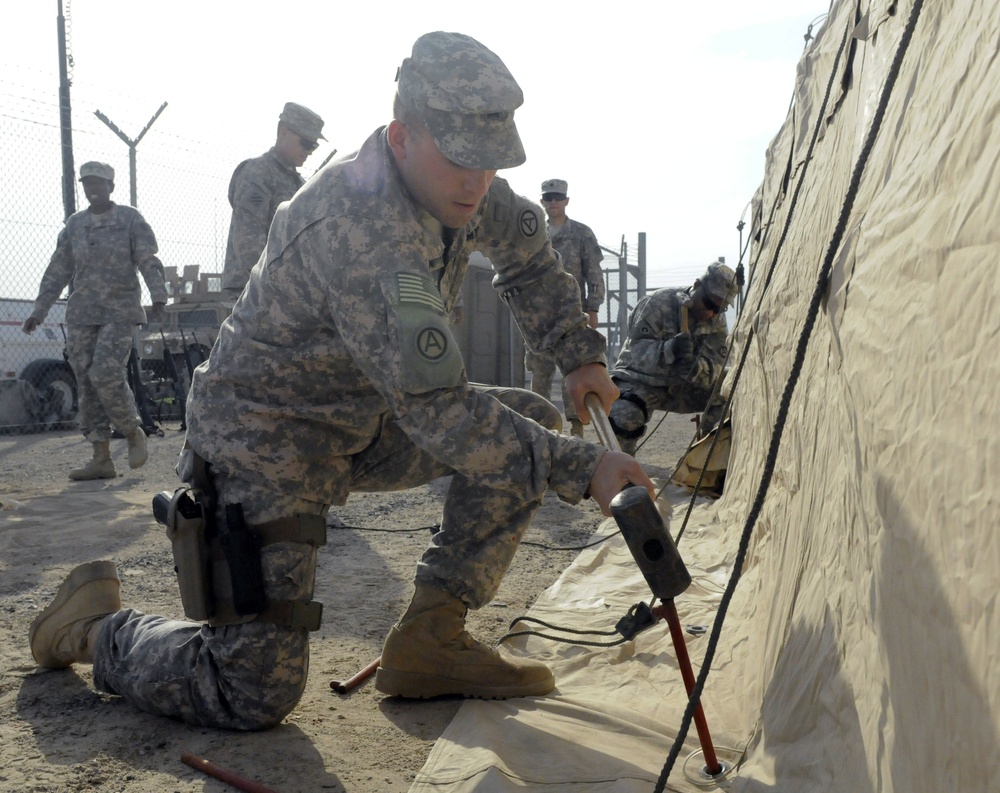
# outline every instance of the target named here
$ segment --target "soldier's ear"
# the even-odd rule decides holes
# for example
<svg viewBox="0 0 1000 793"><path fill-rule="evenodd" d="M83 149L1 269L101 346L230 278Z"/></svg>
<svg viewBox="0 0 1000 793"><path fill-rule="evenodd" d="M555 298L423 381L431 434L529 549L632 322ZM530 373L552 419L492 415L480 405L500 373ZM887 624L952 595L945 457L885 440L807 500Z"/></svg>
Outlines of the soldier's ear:
<svg viewBox="0 0 1000 793"><path fill-rule="evenodd" d="M410 132L402 122L394 118L388 125L387 134L388 143L397 160L405 160L407 144L410 136Z"/></svg>

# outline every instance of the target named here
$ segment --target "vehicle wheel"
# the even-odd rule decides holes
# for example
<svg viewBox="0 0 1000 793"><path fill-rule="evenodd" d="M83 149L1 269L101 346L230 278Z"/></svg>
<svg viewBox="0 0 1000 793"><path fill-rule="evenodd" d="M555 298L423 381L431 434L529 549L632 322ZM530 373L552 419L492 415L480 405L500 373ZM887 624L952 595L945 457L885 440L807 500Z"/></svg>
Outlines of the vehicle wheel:
<svg viewBox="0 0 1000 793"><path fill-rule="evenodd" d="M62 366L52 366L30 380L37 393L37 401L31 407L31 413L39 431L46 431L54 429L64 429L75 420L77 413L77 387L75 378L70 370Z"/></svg>

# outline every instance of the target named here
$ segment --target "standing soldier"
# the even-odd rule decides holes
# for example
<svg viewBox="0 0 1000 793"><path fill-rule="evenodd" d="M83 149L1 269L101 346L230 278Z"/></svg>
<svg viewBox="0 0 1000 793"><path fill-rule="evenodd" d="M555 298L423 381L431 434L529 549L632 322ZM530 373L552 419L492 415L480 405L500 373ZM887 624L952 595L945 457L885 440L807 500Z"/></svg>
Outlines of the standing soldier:
<svg viewBox="0 0 1000 793"><path fill-rule="evenodd" d="M57 247L44 274L32 311L21 328L30 335L44 320L48 312L67 285L72 285L66 308L67 354L77 381L81 430L93 446L93 459L84 466L69 472L70 480L112 479L117 473L110 454L112 426L127 437L129 466L138 469L147 459L146 438L126 376L126 365L132 348L134 327L146 322L137 273L141 273L152 298L151 319L162 322L167 295L163 267L156 255L158 249L153 231L135 207L117 205L109 199L114 187L114 171L108 164L92 161L81 165L80 179L90 207L70 216L58 237Z"/></svg>
<svg viewBox="0 0 1000 793"><path fill-rule="evenodd" d="M547 231L553 246L560 255L564 269L576 279L580 286L581 298L591 328L597 329L599 310L604 300L605 286L601 263L603 256L595 235L587 225L571 219L565 213L569 202L567 181L559 179L551 179L543 182L541 200L547 216ZM525 367L532 372L531 390L549 400L556 363L551 357L533 352L529 349L526 353ZM566 391L564 380L563 393L563 405L573 435L583 436L583 426Z"/></svg>
<svg viewBox="0 0 1000 793"><path fill-rule="evenodd" d="M633 455L654 409L680 413L702 412L706 409L715 382L721 374L727 357L727 326L724 313L739 292L734 271L724 264L717 262L709 265L705 274L689 288L656 290L639 301L629 319L627 336L611 374L621 393L611 409L610 422L623 451Z"/></svg>
<svg viewBox="0 0 1000 793"><path fill-rule="evenodd" d="M222 282L223 290L234 299L240 295L248 279L249 272L264 249L270 224L279 204L290 199L304 182L297 170L318 146L324 122L316 113L301 105L289 101L280 114L275 145L260 157L245 160L238 165L231 178L228 195L233 210L229 232Z"/></svg>

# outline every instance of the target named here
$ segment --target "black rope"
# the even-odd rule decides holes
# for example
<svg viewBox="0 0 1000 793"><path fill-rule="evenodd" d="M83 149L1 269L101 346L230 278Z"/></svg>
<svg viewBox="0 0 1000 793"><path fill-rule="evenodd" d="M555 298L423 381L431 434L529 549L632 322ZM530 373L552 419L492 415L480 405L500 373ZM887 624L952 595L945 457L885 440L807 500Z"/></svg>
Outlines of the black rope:
<svg viewBox="0 0 1000 793"><path fill-rule="evenodd" d="M754 527L761 511L770 484L790 405L804 362L807 347L824 296L827 291L834 258L844 234L866 165L885 116L886 110L898 76L903 57L910 43L924 0L915 1L889 71L869 132L854 168L841 212L834 233L827 250L806 317L805 325L798 341L791 371L782 398L757 494L744 528L730 581L722 598L706 650L706 655L687 705L680 728L654 792L662 793L688 733L693 716L708 676L727 611L740 576ZM848 35L846 30L835 64L839 63ZM816 125L823 121L820 113Z"/></svg>
<svg viewBox="0 0 1000 793"><path fill-rule="evenodd" d="M557 642L582 646L603 647L612 647L620 645L630 639L623 637L613 642L597 642L553 636L535 630L510 631L514 626L521 622L534 623L549 629L576 636L590 635L611 637L621 635L618 630L604 631L574 629L555 625L540 619L526 616L522 616L513 620L508 627L508 633L498 639L496 643L498 645L509 639L521 636L536 636Z"/></svg>

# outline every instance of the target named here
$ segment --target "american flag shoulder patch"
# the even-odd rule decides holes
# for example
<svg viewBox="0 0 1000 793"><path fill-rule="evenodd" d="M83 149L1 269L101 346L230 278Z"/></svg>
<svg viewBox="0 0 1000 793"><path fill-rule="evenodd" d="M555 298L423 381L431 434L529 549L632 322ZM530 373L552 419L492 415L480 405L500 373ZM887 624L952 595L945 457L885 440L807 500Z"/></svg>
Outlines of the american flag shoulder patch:
<svg viewBox="0 0 1000 793"><path fill-rule="evenodd" d="M421 304L444 314L444 305L440 294L427 278L413 273L397 273L397 282L399 293L399 300L401 304Z"/></svg>

